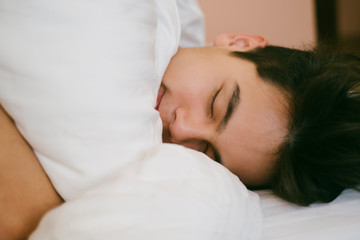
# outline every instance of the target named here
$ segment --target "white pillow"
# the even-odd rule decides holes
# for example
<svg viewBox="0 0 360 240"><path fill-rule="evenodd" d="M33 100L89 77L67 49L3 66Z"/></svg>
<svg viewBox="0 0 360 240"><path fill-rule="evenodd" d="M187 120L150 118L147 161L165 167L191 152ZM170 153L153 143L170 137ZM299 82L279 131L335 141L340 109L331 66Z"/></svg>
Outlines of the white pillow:
<svg viewBox="0 0 360 240"><path fill-rule="evenodd" d="M60 1L38 0L21 1L3 0L0 6L0 30L1 34L0 43L0 102L15 120L21 132L30 143L59 193L67 200L95 184L107 175L134 161L140 160L153 145L161 143L161 124L158 113L154 109L157 91L161 80L162 65L166 64L177 48L177 39L180 34L177 20L176 5L175 1L162 1L164 10L173 20L174 30L168 31L166 37L160 37L166 33L158 28L158 2L146 0L129 1L125 0L90 0L84 1L64 0ZM167 43L155 54L155 47L157 39ZM156 63L154 55L162 59L162 63Z"/></svg>
<svg viewBox="0 0 360 240"><path fill-rule="evenodd" d="M205 35L204 16L199 5L196 0L176 0L178 5L180 21L181 21L181 30L180 47L197 47L205 45Z"/></svg>

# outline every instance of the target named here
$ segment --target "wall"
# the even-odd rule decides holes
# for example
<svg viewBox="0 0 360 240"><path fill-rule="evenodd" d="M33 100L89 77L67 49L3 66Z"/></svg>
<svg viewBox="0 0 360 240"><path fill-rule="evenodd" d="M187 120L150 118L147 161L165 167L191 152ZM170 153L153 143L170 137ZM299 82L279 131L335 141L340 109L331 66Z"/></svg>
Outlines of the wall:
<svg viewBox="0 0 360 240"><path fill-rule="evenodd" d="M312 0L198 0L205 14L207 37L207 42L211 44L213 40L218 34L225 33L248 33L259 34L267 38L271 44L282 45L293 47L301 47L315 44L316 40L316 35L314 9L314 5Z"/></svg>
<svg viewBox="0 0 360 240"><path fill-rule="evenodd" d="M341 38L345 39L349 38L360 37L360 1L358 0L338 0L337 3L338 25L338 29L340 37Z"/></svg>

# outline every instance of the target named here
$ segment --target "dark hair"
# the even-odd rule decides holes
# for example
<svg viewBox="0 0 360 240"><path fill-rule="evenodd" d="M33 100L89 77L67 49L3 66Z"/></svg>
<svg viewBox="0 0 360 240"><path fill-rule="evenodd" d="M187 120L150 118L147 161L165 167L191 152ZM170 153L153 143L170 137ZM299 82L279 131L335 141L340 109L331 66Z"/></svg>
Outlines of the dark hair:
<svg viewBox="0 0 360 240"><path fill-rule="evenodd" d="M233 52L232 55L253 62L256 66L259 76L264 80L282 89L288 98L288 109L289 121L287 137L278 149L276 165L270 181L270 186L275 194L286 200L302 205L308 205L314 202L329 202L333 200L346 188L359 188L360 180L360 60L357 56L339 53L329 49L321 47L308 51L273 46L263 47L250 52Z"/></svg>

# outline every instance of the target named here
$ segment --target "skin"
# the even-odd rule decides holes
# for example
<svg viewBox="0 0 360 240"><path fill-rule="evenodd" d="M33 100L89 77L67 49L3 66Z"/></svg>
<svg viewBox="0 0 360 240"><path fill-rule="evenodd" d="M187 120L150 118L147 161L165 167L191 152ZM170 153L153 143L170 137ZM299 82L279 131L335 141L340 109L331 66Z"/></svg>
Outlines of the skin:
<svg viewBox="0 0 360 240"><path fill-rule="evenodd" d="M218 162L221 157L221 163L231 171L237 175L244 184L252 186L266 185L274 165L276 151L285 138L287 131L286 100L280 89L263 81L258 75L254 64L247 61L229 55L231 51L247 51L265 44L262 37L248 35L222 35L217 40L214 47L184 49L180 49L171 61L164 75L162 85L159 91L159 104L157 108L163 123L163 142L174 143L202 152ZM233 106L232 114L228 110L230 101ZM231 115L228 120L224 120L225 115Z"/></svg>
<svg viewBox="0 0 360 240"><path fill-rule="evenodd" d="M35 228L44 214L51 209L60 205L63 201L60 196L56 192L32 150L3 109L0 104L0 148L1 146L0 156L0 240L19 239L26 239Z"/></svg>

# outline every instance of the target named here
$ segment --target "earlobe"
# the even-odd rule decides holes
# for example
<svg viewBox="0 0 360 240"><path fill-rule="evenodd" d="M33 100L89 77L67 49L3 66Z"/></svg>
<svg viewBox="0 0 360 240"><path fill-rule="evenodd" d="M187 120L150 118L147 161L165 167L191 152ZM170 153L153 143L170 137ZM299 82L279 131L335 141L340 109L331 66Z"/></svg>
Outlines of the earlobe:
<svg viewBox="0 0 360 240"><path fill-rule="evenodd" d="M250 51L257 48L263 48L268 45L267 44L267 40L263 37L258 35L244 34L222 34L218 36L217 37L214 42L214 46L228 46L234 48L238 51Z"/></svg>

